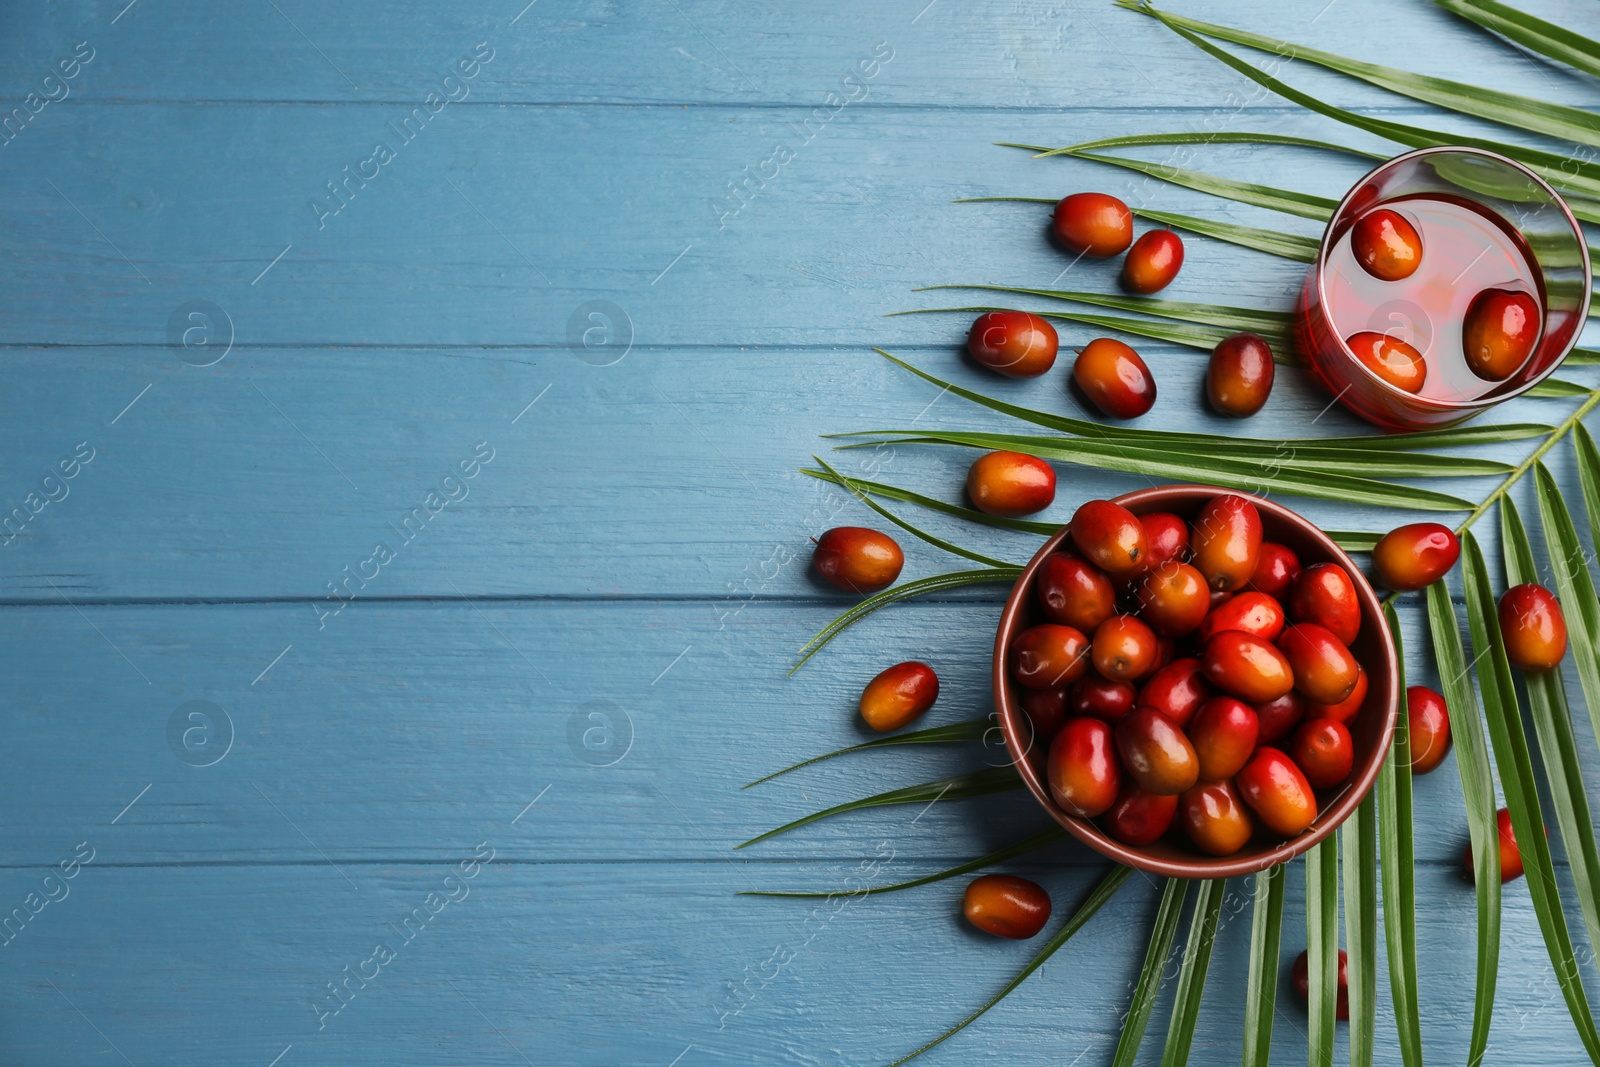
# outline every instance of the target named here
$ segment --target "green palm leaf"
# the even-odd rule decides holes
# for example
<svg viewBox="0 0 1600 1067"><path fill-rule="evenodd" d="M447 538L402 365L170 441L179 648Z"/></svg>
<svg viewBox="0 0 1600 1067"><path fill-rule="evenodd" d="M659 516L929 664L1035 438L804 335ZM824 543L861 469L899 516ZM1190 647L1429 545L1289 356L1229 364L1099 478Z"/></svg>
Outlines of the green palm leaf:
<svg viewBox="0 0 1600 1067"><path fill-rule="evenodd" d="M1255 450L1241 450L1240 458L1228 457L1224 462L1269 473L1284 469L1318 475L1334 466L1346 473L1370 477L1437 478L1506 475L1516 468L1497 460L1426 453L1393 453L1377 448L1369 450L1323 446L1314 442L1289 446L1271 454ZM1059 447L1081 449L1095 455L1108 452L1126 456L1138 454L1165 455L1191 462L1215 462L1216 453L1175 440L1162 443L1132 439L1087 442L1079 438L958 431L922 431L889 429L859 431L845 436L895 436L893 443L959 443L985 448L1001 448L1027 452L1035 448ZM874 447L877 442L847 447ZM960 443L947 440L956 437L964 438Z"/></svg>
<svg viewBox="0 0 1600 1067"><path fill-rule="evenodd" d="M1227 884L1226 879L1200 881L1180 969L1161 1067L1185 1067L1188 1061Z"/></svg>
<svg viewBox="0 0 1600 1067"><path fill-rule="evenodd" d="M1469 146L1506 155L1521 162L1559 188L1573 189L1592 196L1600 193L1600 169L1584 161L1540 150L1459 134L1448 134L1352 112L1328 103L1314 95L1296 89L1183 28L1162 20L1173 32L1256 83L1299 105L1340 122L1413 148L1453 145ZM1584 217L1578 205L1573 205L1574 213Z"/></svg>
<svg viewBox="0 0 1600 1067"><path fill-rule="evenodd" d="M1469 620L1475 648L1479 650L1479 675L1489 732L1515 836L1526 871L1528 891L1569 1012L1592 1061L1600 1066L1600 1038L1585 996L1557 887L1529 750L1523 729L1511 668L1497 620L1495 603L1483 557L1476 538L1470 532L1463 541L1463 571ZM1477 868L1478 882L1498 880L1498 868Z"/></svg>
<svg viewBox="0 0 1600 1067"><path fill-rule="evenodd" d="M1338 835L1331 835L1305 853L1306 926L1308 962L1308 1067L1332 1067L1335 1035L1338 949Z"/></svg>
<svg viewBox="0 0 1600 1067"><path fill-rule="evenodd" d="M906 582L874 594L853 606L832 621L801 649L801 657L789 673L794 673L835 637L868 615L892 603L929 593L978 584L1015 582L1023 571L1019 566L968 571L951 572Z"/></svg>
<svg viewBox="0 0 1600 1067"><path fill-rule="evenodd" d="M1293 317L1287 312L1220 306L1148 297L981 284L947 284L923 287L913 291L925 291L955 289L992 291L1037 296L1052 299L1097 305L1195 323L1222 327L1235 332L1248 331L1286 337Z"/></svg>
<svg viewBox="0 0 1600 1067"><path fill-rule="evenodd" d="M1183 444L1244 455L1277 455L1307 446L1366 449L1377 447L1399 451L1419 451L1456 446L1496 444L1550 435L1559 428L1537 423L1470 425L1442 430L1279 441L1258 441L1210 434L1162 432L1115 426L1043 412L996 399L947 381L897 357L878 347L873 350L895 365L952 394L998 412L1059 431L1095 439L1146 442L1164 447ZM1559 429L1562 433L1572 420L1588 409L1582 408Z"/></svg>
<svg viewBox="0 0 1600 1067"><path fill-rule="evenodd" d="M1103 163L1146 174L1177 185L1239 202L1326 222L1337 205L1337 201L1316 195L1235 180L1165 164L1084 151L1071 151L1071 156ZM1053 150L1041 146L1001 142L999 146L1017 148L1039 153L1047 153Z"/></svg>
<svg viewBox="0 0 1600 1067"><path fill-rule="evenodd" d="M1423 1067L1417 980L1411 760L1408 729L1396 729L1394 743L1383 764L1375 787L1378 815L1384 924L1391 988L1401 1060L1405 1067ZM1402 630L1391 603L1383 606L1393 638L1399 674L1395 684L1402 695L1406 689Z"/></svg>
<svg viewBox="0 0 1600 1067"><path fill-rule="evenodd" d="M1576 639L1569 642L1592 725L1600 738L1600 604L1575 525L1560 490L1550 473L1541 462L1535 473L1536 496L1547 547L1550 554L1556 594ZM1595 455L1594 441L1583 431L1575 437L1580 483L1593 527L1600 513L1600 456Z"/></svg>
<svg viewBox="0 0 1600 1067"><path fill-rule="evenodd" d="M1339 831L1343 865L1344 908L1348 965L1349 1041L1352 1067L1372 1067L1376 1006L1377 846L1376 801L1370 794Z"/></svg>
<svg viewBox="0 0 1600 1067"><path fill-rule="evenodd" d="M967 799L1020 788L1023 784L1013 767L1005 766L968 773L897 789L836 805L807 815L745 841L734 848L741 849L836 814L883 806Z"/></svg>
<svg viewBox="0 0 1600 1067"><path fill-rule="evenodd" d="M1275 1011L1282 918L1285 893L1287 864L1278 864L1256 875L1246 993L1246 1011L1243 1041L1243 1067L1270 1067L1271 1041Z"/></svg>
<svg viewBox="0 0 1600 1067"><path fill-rule="evenodd" d="M1162 975L1172 947L1182 910L1188 881L1168 877L1152 929L1146 955L1130 1006L1125 1016L1121 1033L1111 1067L1133 1067L1162 981Z"/></svg>
<svg viewBox="0 0 1600 1067"><path fill-rule="evenodd" d="M1042 317L1094 326L1106 330L1125 333L1209 351L1235 331L1162 320L1129 318L1082 311L1070 311L1057 308L1032 312ZM921 308L889 313L890 317L906 315L949 313L979 314L1010 309L997 306L976 306Z"/></svg>
<svg viewBox="0 0 1600 1067"><path fill-rule="evenodd" d="M1131 208L1133 215L1173 228L1193 232L1282 257L1304 262L1313 262L1321 244L1316 238L1203 218L1177 213L1140 208ZM1059 200L1043 197L997 196L957 199L954 203L1018 202L1055 205Z"/></svg>
<svg viewBox="0 0 1600 1067"><path fill-rule="evenodd" d="M1265 133L1228 131L1224 132L1176 132L1120 136L1084 142L1039 153L1040 158L1106 148L1171 145L1220 144L1268 144L1313 148L1378 161L1388 158L1384 155L1325 141L1295 136ZM1119 5L1153 15L1131 0L1119 0ZM1186 23L1191 20L1178 20Z"/></svg>
<svg viewBox="0 0 1600 1067"><path fill-rule="evenodd" d="M1119 865L1114 865L1062 927L1020 973L1003 987L996 995L954 1027L889 1066L899 1067L951 1037L965 1028L1000 1001L1040 967L1078 932L1114 895L1132 873L1132 869Z"/></svg>
<svg viewBox="0 0 1600 1067"><path fill-rule="evenodd" d="M1276 491L1302 496L1387 507L1439 511L1470 511L1473 503L1459 497L1399 483L1332 473L1315 473L1269 460L1233 459L1177 452L1167 447L1139 447L1121 441L1102 442L1071 438L1054 438L978 433L944 432L889 439L894 443L937 443L984 449L1007 448L1046 459L1096 468L1211 484L1257 493ZM897 431L866 431L865 433L893 433ZM845 447L871 447L870 443Z"/></svg>
<svg viewBox="0 0 1600 1067"><path fill-rule="evenodd" d="M835 482L849 489L858 500L872 510L895 525L911 533L923 541L950 553L987 566L1001 568L1016 566L1013 563L970 550L932 534L897 516L862 492L856 490L824 460L814 454L813 459L833 477Z"/></svg>
<svg viewBox="0 0 1600 1067"><path fill-rule="evenodd" d="M886 737L838 749L800 761L748 783L741 788L748 789L804 767L842 755L898 745L965 742L983 739L988 731L995 728L993 719L986 717Z"/></svg>
<svg viewBox="0 0 1600 1067"><path fill-rule="evenodd" d="M1547 57L1567 64L1592 75L1600 76L1600 43L1492 0L1436 0L1442 7Z"/></svg>
<svg viewBox="0 0 1600 1067"><path fill-rule="evenodd" d="M979 858L933 874L902 882L860 889L851 895L867 896L899 891L934 883L995 865L1066 839L1068 835L1061 827L1053 825L1043 830ZM782 898L821 899L838 896L838 890L812 892L746 890L735 895Z"/></svg>
<svg viewBox="0 0 1600 1067"><path fill-rule="evenodd" d="M1564 685L1559 670L1524 676L1531 715L1558 826L1568 859L1591 947L1600 947L1600 851L1597 846ZM1532 549L1515 505L1508 496L1500 505L1507 585L1516 585L1540 580Z"/></svg>
<svg viewBox="0 0 1600 1067"><path fill-rule="evenodd" d="M885 483L853 478L823 471L801 468L800 473L822 480L841 484L860 492L914 504L975 523L1013 531L1051 536L1061 528L1058 523L993 516Z"/></svg>
<svg viewBox="0 0 1600 1067"><path fill-rule="evenodd" d="M1315 261L1321 242L1316 238L1256 227L1205 219L1177 213L1140 208L1132 210L1135 215L1174 228L1201 234L1242 246L1297 261L1309 263Z"/></svg>
<svg viewBox="0 0 1600 1067"><path fill-rule="evenodd" d="M1497 977L1500 935L1501 897L1498 833L1493 779L1483 727L1470 678L1456 615L1442 579L1427 587L1427 606L1434 653L1447 706L1457 765L1461 778L1474 860L1477 907L1477 957L1473 1021L1469 1044L1468 1063L1481 1063L1487 1044Z"/></svg>
<svg viewBox="0 0 1600 1067"><path fill-rule="evenodd" d="M1600 115L1582 109L1365 62L1261 35L1161 11L1141 0L1118 0L1120 6L1151 16L1171 26L1181 26L1193 32L1322 66L1387 90L1471 116L1580 143L1600 146Z"/></svg>

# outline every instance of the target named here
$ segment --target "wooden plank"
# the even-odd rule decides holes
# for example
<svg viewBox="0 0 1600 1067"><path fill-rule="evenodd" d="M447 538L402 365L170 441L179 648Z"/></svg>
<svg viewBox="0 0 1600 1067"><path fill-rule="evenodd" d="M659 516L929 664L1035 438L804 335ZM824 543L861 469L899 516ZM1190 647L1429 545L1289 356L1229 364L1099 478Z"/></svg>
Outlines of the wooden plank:
<svg viewBox="0 0 1600 1067"><path fill-rule="evenodd" d="M19 12L0 52L6 99L45 89L41 79L82 40L96 51L66 101L176 99L219 101L420 101L478 41L490 41L496 56L469 85L471 102L711 103L738 106L778 101L815 107L829 90L851 92L841 79L882 40L895 57L868 85L868 101L932 107L1188 107L1221 105L1242 82L1147 19L1113 9L1027 8L970 9L922 0L866 8L835 0L794 8L708 3L622 7L598 3L525 5L522 0L458 9L412 0L385 4L380 18L367 5L313 5L302 0L217 11L77 0ZM1324 12L1313 1L1262 9L1243 0L1227 0L1190 14L1376 61L1474 81L1584 104L1587 85L1549 70L1538 76L1514 53L1442 11L1423 5L1337 6ZM1300 78L1356 103L1388 98L1308 71ZM1579 20L1586 14L1580 0L1535 5L1546 18ZM1388 53L1395 41L1416 42L1401 58ZM181 49L180 63L144 41Z"/></svg>
<svg viewBox="0 0 1600 1067"><path fill-rule="evenodd" d="M854 713L861 686L886 665L915 657L933 663L944 684L928 725L981 717L989 710L988 665L997 604L949 601L886 610L848 633L792 678L793 651L833 613L819 604L697 602L356 603L323 627L306 604L11 609L0 613L0 636L16 669L10 678L10 740L0 753L0 864L40 865L93 830L115 844L109 858L126 864L426 860L443 859L485 824L508 825L537 796L538 848L518 857L542 861L681 859L760 866L774 858L862 856L892 826L905 853L962 862L1042 827L1044 818L1027 794L842 815L736 853L732 846L789 820L842 801L1006 762L1005 753L972 746L930 746L840 758L744 792L740 786L790 763L869 738ZM1450 771L1418 779L1417 856L1454 869L1466 834L1459 788ZM1421 642L1412 640L1411 678L1426 681ZM1076 847L1060 851L1060 861L1080 865L1087 855Z"/></svg>
<svg viewBox="0 0 1600 1067"><path fill-rule="evenodd" d="M11 145L9 196L0 202L0 246L13 295L0 342L39 345L167 344L175 311L205 300L226 312L237 345L568 346L588 322L580 307L601 299L624 309L635 345L818 346L931 340L942 328L924 318L884 319L889 311L985 301L908 290L946 282L1112 285L1115 265L1080 263L1050 243L1048 205L952 205L956 198L992 195L1060 196L1085 187L1119 193L1132 203L1315 233L1314 223L1217 202L1116 168L995 147L994 141L1053 142L1128 132L1122 111L1075 111L1065 120L1014 112L875 110L840 116L762 178L744 176L794 138L789 110L517 107L444 111L407 144L392 131L393 107L154 104L76 108ZM1304 274L1304 265L1197 238L1177 297L1287 306ZM1355 159L1285 149L1283 184L1337 196L1367 168ZM1262 151L1237 145L1155 150L1154 160L1180 159L1240 177L1260 173ZM1276 132L1329 133L1320 119L1283 115L1272 120ZM350 179L380 139L397 153Z"/></svg>
<svg viewBox="0 0 1600 1067"><path fill-rule="evenodd" d="M940 391L862 348L747 352L670 347L633 352L612 367L594 367L570 351L337 351L236 350L210 369L190 367L168 349L125 349L111 366L97 349L12 349L0 439L10 471L0 481L0 515L46 499L40 479L84 444L94 457L28 521L14 520L0 554L0 595L10 602L326 597L383 542L404 553L363 591L369 596L816 596L824 592L803 566L809 538L838 523L884 524L844 492L796 473L832 445L819 433L909 427L1027 432L1027 426ZM1143 424L1222 434L1335 434L1368 432L1296 372L1284 369L1266 413L1244 424L1208 414L1197 400L1205 353L1140 342L1161 384L1160 400ZM943 346L901 350L928 370L1010 401L1076 416L1086 412L1065 390L1070 350L1047 379L1013 383L971 367L957 349L967 317L940 316ZM839 469L959 502L970 450L927 445L831 453ZM1040 517L1065 522L1081 501L1143 487L1149 480L1062 466L1058 502ZM906 509L905 515L963 544L1021 562L1039 540ZM1380 530L1406 516L1299 499L1292 504L1330 528ZM407 519L453 473L467 496L422 525ZM1502 406L1496 418L1557 422L1573 402L1535 400ZM949 569L955 558L905 536L909 577ZM1432 483L1475 500L1490 491L1493 479ZM470 480L458 476L484 441L495 457ZM1520 459L1533 441L1478 449L1491 458ZM1094 331L1063 328L1064 344L1082 344Z"/></svg>
<svg viewBox="0 0 1600 1067"><path fill-rule="evenodd" d="M799 1065L830 1059L883 1064L953 1022L1022 965L1037 945L997 941L968 929L957 915L960 885L950 884L870 900L758 901L731 896L742 884L733 870L696 864L522 865L502 860L511 835L488 829L465 836L450 864L353 867L353 886L323 865L252 868L117 868L100 852L10 943L0 996L11 1057L40 1067L127 1058L126 1062L354 1063L447 1064L762 1062ZM1136 879L1071 944L1001 1006L927 1059L930 1064L966 1064L986 1054L1014 1063L1103 1058L1114 1040L1150 915L1152 888ZM1505 965L1489 1064L1571 1064L1577 1050L1568 1021L1541 986L1548 968L1525 893L1507 896ZM1195 1041L1193 1062L1228 1063L1237 1052L1244 961L1248 938L1247 897L1232 885ZM1419 922L1422 957L1434 975L1459 974L1471 966L1470 947L1449 907L1434 907ZM1425 990L1427 1047L1444 1063L1464 1053L1463 1003L1437 982ZM1063 908L1086 891L1094 872L1019 863L1016 871L1042 880ZM1283 1061L1302 1055L1304 1012L1285 987L1274 1038ZM39 889L45 870L0 871L0 900L15 904ZM497 857L469 879L446 880L482 841ZM806 867L841 888L857 872L855 863ZM1285 967L1303 942L1296 908L1284 929ZM347 965L354 978L336 1015L326 983L344 981ZM1468 892L1439 878L1428 894L1444 903ZM1391 1027L1379 1025L1378 1057L1395 1057ZM922 869L895 856L882 869L910 874ZM393 953L387 963L368 963L380 943ZM444 902L425 924L429 893Z"/></svg>

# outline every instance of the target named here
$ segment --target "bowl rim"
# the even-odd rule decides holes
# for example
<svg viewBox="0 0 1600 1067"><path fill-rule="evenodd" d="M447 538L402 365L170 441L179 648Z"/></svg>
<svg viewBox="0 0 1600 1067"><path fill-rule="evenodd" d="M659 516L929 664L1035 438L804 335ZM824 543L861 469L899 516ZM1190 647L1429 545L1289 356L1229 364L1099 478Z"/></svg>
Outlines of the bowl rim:
<svg viewBox="0 0 1600 1067"><path fill-rule="evenodd" d="M1190 483L1178 483L1138 490L1112 498L1113 502L1136 512L1218 495L1237 495L1295 528L1326 554L1322 561L1342 564L1351 576L1361 608L1363 627L1375 624L1384 659L1378 664L1366 664L1372 693L1383 701L1384 717L1376 743L1366 761L1354 769L1351 785L1319 812L1312 828L1270 850L1242 855L1175 860L1151 855L1139 847L1116 841L1089 820L1070 815L1055 804L1039 770L1027 756L1032 737L1022 740L1017 727L1026 714L1008 692L1006 669L1007 649L1027 608L1036 571L1069 535L1070 523L1064 524L1032 557L1012 587L997 626L991 676L996 711L1010 761L1035 799L1071 835L1106 857L1147 873L1190 879L1236 877L1255 873L1291 860L1328 838L1361 804L1371 790L1392 747L1399 702L1399 669L1392 634L1377 594L1347 554L1316 525L1289 508L1247 491Z"/></svg>
<svg viewBox="0 0 1600 1067"><path fill-rule="evenodd" d="M1380 162L1352 184L1334 208L1318 244L1317 257L1313 262L1317 299L1321 307L1328 308L1327 279L1322 263L1332 252L1334 227L1358 191L1369 184L1380 173L1416 160L1445 153L1472 155L1491 160L1519 172L1549 196L1582 246L1586 247L1585 233L1564 197L1538 174L1522 163L1494 151L1470 146L1445 144L1417 148ZM1438 411L1459 411L1464 418L1479 413L1504 401L1515 399L1542 382L1560 367L1579 343L1583 324L1581 320L1561 352L1544 371L1509 392L1471 399L1453 400L1426 398L1426 403ZM1407 403L1415 403L1419 398L1398 388L1375 373L1352 353L1346 340L1333 332L1346 359L1384 392ZM1593 273L1589 257L1580 256L1584 281L1581 307L1587 307L1593 291Z"/></svg>

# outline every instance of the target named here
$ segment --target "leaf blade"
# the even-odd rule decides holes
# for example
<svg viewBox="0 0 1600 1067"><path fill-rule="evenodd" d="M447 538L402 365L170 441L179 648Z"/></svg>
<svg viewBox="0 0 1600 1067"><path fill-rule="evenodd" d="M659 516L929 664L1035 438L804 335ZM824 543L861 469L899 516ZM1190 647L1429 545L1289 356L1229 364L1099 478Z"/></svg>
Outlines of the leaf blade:
<svg viewBox="0 0 1600 1067"><path fill-rule="evenodd" d="M1186 1067L1188 1061L1208 970L1219 923L1227 879L1214 879L1200 882L1183 954L1161 1067Z"/></svg>
<svg viewBox="0 0 1600 1067"><path fill-rule="evenodd" d="M1600 116L1579 108L1371 63L1238 29L1192 19L1169 12L1159 12L1160 20L1177 24L1198 33L1294 59L1309 62L1396 93L1465 114L1583 144L1600 145ZM1146 4L1123 2L1121 6L1157 17L1153 8ZM1323 142L1311 142L1307 147L1324 147Z"/></svg>
<svg viewBox="0 0 1600 1067"><path fill-rule="evenodd" d="M1498 624L1494 598L1481 549L1473 533L1464 536L1462 561L1468 613L1474 647L1481 649L1479 660L1487 663L1478 669L1489 732L1515 836L1525 868L1528 891L1560 987L1575 1026L1593 1062L1600 1066L1600 1036L1587 1002L1558 891L1530 753L1523 729L1510 663ZM1499 868L1477 868L1478 880L1498 881Z"/></svg>
<svg viewBox="0 0 1600 1067"><path fill-rule="evenodd" d="M1352 1067L1371 1067L1373 1061L1376 1003L1377 847L1376 800L1370 793L1356 811L1355 816L1341 827L1339 835L1343 861L1344 910L1348 967L1349 1043Z"/></svg>
<svg viewBox="0 0 1600 1067"><path fill-rule="evenodd" d="M1067 831L1056 825L1052 825L1039 832L973 860L929 875L901 882L863 888L852 895L868 896L905 890L931 884L998 864L1019 856L1067 839ZM806 892L802 891L774 891L744 890L735 895L776 898L823 899L837 895L837 891Z"/></svg>
<svg viewBox="0 0 1600 1067"><path fill-rule="evenodd" d="M897 745L951 743L982 739L992 727L992 718L971 720L885 737L838 749L794 763L748 783L740 788L747 789L807 766L843 755Z"/></svg>
<svg viewBox="0 0 1600 1067"><path fill-rule="evenodd" d="M1553 671L1524 676L1537 742L1546 771L1545 776L1591 947L1600 949L1600 850L1597 845L1563 680L1559 672ZM1520 516L1510 496L1501 500L1502 537L1508 586L1538 581L1537 565Z"/></svg>
<svg viewBox="0 0 1600 1067"><path fill-rule="evenodd" d="M1305 853L1307 950L1308 960L1308 1067L1332 1067L1335 1037L1338 948L1338 836L1332 835Z"/></svg>
<svg viewBox="0 0 1600 1067"><path fill-rule="evenodd" d="M1287 865L1279 863L1256 876L1246 994L1246 1019L1243 1040L1243 1067L1270 1067L1271 1039L1275 1014L1282 918L1285 898Z"/></svg>
<svg viewBox="0 0 1600 1067"><path fill-rule="evenodd" d="M974 798L995 793L1021 788L1022 780L1009 765L954 776L900 788L842 803L814 812L756 836L734 847L738 850L834 815L884 806Z"/></svg>
<svg viewBox="0 0 1600 1067"><path fill-rule="evenodd" d="M1499 872L1499 851L1494 788L1483 727L1470 680L1459 625L1443 579L1428 586L1426 595L1431 638L1445 696L1458 769L1461 778L1476 871ZM1497 979L1500 933L1501 885L1497 876L1475 878L1477 909L1477 948L1473 1022L1469 1042L1468 1063L1481 1064L1486 1049Z"/></svg>
<svg viewBox="0 0 1600 1067"><path fill-rule="evenodd" d="M1380 865L1384 927L1399 1048L1404 1067L1423 1067L1416 953L1412 778L1408 730L1396 729L1395 740L1380 771L1375 791L1382 858ZM1396 683L1402 694L1405 690L1403 635L1392 603L1385 603L1384 610L1393 637L1399 673Z"/></svg>
<svg viewBox="0 0 1600 1067"><path fill-rule="evenodd" d="M1153 925L1145 959L1115 1052L1111 1067L1133 1067L1161 984L1161 976L1172 946L1182 909L1188 883L1182 879L1168 877Z"/></svg>

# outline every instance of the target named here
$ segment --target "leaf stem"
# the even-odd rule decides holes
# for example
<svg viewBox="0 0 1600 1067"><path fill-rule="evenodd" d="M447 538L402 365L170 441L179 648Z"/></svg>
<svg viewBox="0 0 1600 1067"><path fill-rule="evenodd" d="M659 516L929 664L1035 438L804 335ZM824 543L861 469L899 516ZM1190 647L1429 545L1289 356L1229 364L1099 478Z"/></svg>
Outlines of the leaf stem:
<svg viewBox="0 0 1600 1067"><path fill-rule="evenodd" d="M1461 537L1496 503L1508 493L1512 486L1537 465L1543 456L1548 452L1592 410L1600 403L1600 388L1590 392L1586 400L1564 421L1551 429L1543 442L1521 463L1506 476L1495 490L1472 510L1455 531L1457 537ZM1391 606L1399 597L1399 592L1391 592L1382 603Z"/></svg>
<svg viewBox="0 0 1600 1067"><path fill-rule="evenodd" d="M1600 388L1588 393L1587 398L1566 420L1554 427L1544 442L1510 473L1494 491L1470 513L1455 531L1459 538L1522 477L1564 436L1587 414L1600 403Z"/></svg>

